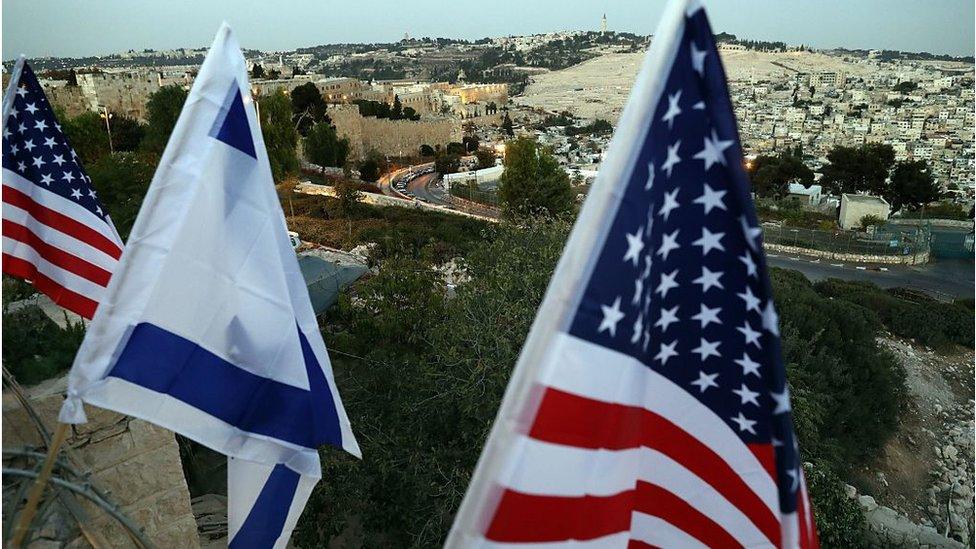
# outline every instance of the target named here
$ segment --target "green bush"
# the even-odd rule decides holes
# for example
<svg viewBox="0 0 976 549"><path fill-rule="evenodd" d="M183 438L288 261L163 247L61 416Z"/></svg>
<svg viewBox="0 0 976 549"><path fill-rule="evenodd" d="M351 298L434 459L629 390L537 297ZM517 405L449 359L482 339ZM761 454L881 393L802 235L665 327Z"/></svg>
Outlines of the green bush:
<svg viewBox="0 0 976 549"><path fill-rule="evenodd" d="M37 306L30 305L13 312L4 312L3 317L3 362L17 381L24 385L33 385L57 376L70 368L77 350L84 336L84 327L82 323L69 323L63 330L55 323Z"/></svg>
<svg viewBox="0 0 976 549"><path fill-rule="evenodd" d="M842 480L828 468L814 464L810 467L805 467L805 476L817 522L818 533L821 546L827 548L861 549L868 546L865 536L865 527L862 514L856 502L844 493Z"/></svg>
<svg viewBox="0 0 976 549"><path fill-rule="evenodd" d="M972 348L974 344L974 313L963 303L942 303L918 293L900 289L885 291L870 283L829 279L815 284L817 292L825 296L846 301L863 307L873 312L890 332L898 336L913 339L926 346L940 350L946 350L957 344Z"/></svg>

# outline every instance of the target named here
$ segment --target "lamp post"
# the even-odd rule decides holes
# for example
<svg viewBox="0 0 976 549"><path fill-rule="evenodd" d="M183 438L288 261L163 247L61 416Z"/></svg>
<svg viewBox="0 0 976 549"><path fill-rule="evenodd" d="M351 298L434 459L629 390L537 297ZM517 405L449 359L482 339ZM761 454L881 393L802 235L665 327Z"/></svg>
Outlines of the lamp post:
<svg viewBox="0 0 976 549"><path fill-rule="evenodd" d="M101 106L102 112L100 112L100 117L104 119L105 121L109 142L110 152L114 154L114 149L110 125L110 119L115 115L109 112L108 108L105 106Z"/></svg>

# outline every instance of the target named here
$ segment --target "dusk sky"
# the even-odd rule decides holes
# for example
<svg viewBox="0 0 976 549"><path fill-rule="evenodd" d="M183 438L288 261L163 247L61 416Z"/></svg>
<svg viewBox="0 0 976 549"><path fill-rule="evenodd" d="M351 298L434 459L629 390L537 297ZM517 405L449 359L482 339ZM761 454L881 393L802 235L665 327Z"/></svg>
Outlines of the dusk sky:
<svg viewBox="0 0 976 549"><path fill-rule="evenodd" d="M341 42L389 42L401 39L405 32L414 37L454 37L466 39L567 30L598 30L600 17L605 11L611 30L652 34L666 1L662 0L610 0L588 1L546 0L497 0L488 3L417 0L364 0L339 2L332 0L258 1L118 0L7 0L2 3L2 58L10 59L23 52L29 56L84 56L147 48L162 49L208 46L222 19L234 26L243 47L264 50L288 50L298 47ZM970 0L705 0L714 29L745 38L782 41L825 48L834 47L893 49L965 55L974 54L974 2Z"/></svg>

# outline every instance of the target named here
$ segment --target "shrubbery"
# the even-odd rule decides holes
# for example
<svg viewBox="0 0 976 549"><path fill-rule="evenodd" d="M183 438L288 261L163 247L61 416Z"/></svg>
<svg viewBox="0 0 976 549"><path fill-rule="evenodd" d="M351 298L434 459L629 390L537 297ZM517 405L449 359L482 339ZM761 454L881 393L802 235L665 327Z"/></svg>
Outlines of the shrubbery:
<svg viewBox="0 0 976 549"><path fill-rule="evenodd" d="M84 327L82 323L69 323L63 330L55 323L37 306L30 305L13 312L4 312L3 317L3 363L17 381L24 385L32 385L57 376L70 368L77 350L84 336Z"/></svg>
<svg viewBox="0 0 976 549"><path fill-rule="evenodd" d="M940 302L920 294L897 290L885 291L870 283L830 279L816 283L816 290L823 295L856 304L872 311L892 334L913 339L926 346L941 350L948 350L953 344L974 347L974 317L972 309L963 304Z"/></svg>

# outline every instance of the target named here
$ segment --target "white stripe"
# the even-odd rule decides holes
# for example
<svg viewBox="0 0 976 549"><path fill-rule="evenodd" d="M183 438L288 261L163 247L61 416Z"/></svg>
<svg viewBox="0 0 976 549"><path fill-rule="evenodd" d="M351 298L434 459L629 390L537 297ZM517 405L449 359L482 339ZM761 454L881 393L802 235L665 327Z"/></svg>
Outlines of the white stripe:
<svg viewBox="0 0 976 549"><path fill-rule="evenodd" d="M727 423L682 388L630 356L563 333L553 339L549 360L560 367L549 369L554 373L547 379L538 380L544 385L595 400L644 408L665 418L716 452L763 501L772 513L777 513L778 492L775 483L759 461Z"/></svg>
<svg viewBox="0 0 976 549"><path fill-rule="evenodd" d="M46 243L52 246L111 272L113 271L118 263L117 259L94 247L34 218L29 212L10 204L3 204L2 218L27 228Z"/></svg>
<svg viewBox="0 0 976 549"><path fill-rule="evenodd" d="M2 172L2 184L20 191L28 196L35 202L70 217L96 231L118 244L122 248L122 242L114 227L106 222L78 203L52 192L8 169L4 168Z"/></svg>
<svg viewBox="0 0 976 549"><path fill-rule="evenodd" d="M528 494L570 497L579 497L584 495L607 496L633 489L638 479L662 487L681 499L715 522L744 545L750 547L770 543L765 536L740 509L731 503L710 485L677 462L662 453L646 448L641 448L617 451L584 449L539 441L523 435L515 453L519 458L515 468L505 482L506 487ZM772 516L780 516L776 510Z"/></svg>
<svg viewBox="0 0 976 549"><path fill-rule="evenodd" d="M780 514L781 534L782 539L780 547L791 549L800 547L800 537L799 524L797 512Z"/></svg>
<svg viewBox="0 0 976 549"><path fill-rule="evenodd" d="M3 253L25 260L35 265L38 271L67 289L100 303L105 291L104 287L53 264L42 258L35 249L19 241L3 237L2 242Z"/></svg>
<svg viewBox="0 0 976 549"><path fill-rule="evenodd" d="M228 540L233 540L245 522L272 472L277 466L229 457L227 475L228 497ZM289 504L288 512L280 533L273 545L273 549L285 549L290 541L291 535L314 487L320 479L301 474L294 494Z"/></svg>
<svg viewBox="0 0 976 549"><path fill-rule="evenodd" d="M631 538L657 547L668 548L679 548L687 549L708 547L695 538L673 525L657 517L635 512L632 517L631 526Z"/></svg>

